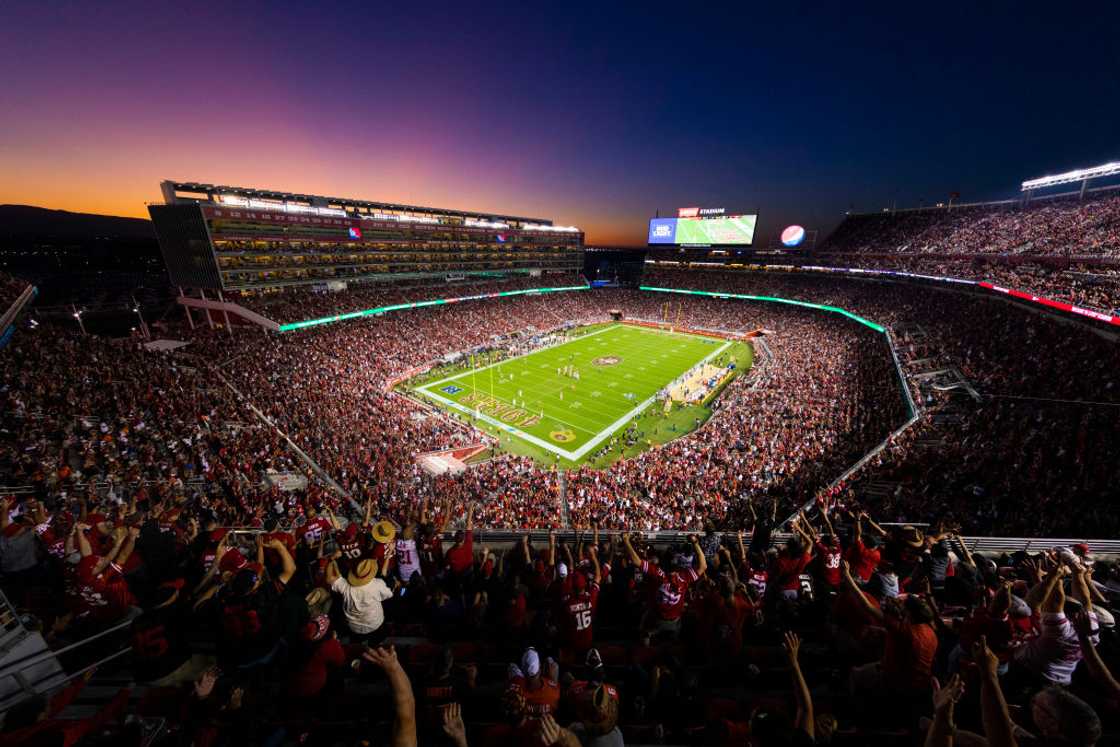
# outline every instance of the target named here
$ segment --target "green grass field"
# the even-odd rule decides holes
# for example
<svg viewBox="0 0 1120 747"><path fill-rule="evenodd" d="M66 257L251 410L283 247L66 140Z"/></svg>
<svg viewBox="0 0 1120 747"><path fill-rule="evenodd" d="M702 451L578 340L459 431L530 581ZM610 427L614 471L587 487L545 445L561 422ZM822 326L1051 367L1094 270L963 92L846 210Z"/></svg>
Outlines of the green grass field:
<svg viewBox="0 0 1120 747"><path fill-rule="evenodd" d="M750 366L750 346L723 340L617 324L575 330L564 343L489 365L476 361L448 374L446 370L408 384L412 392L459 414L495 434L499 434L505 450L567 465L588 461L611 437L635 421L649 425L641 428L641 437L659 444L684 434L708 417L708 411L698 405L676 408L673 413L647 412L659 391L704 360L735 361L741 372ZM578 380L560 369L573 366L579 373ZM627 449L619 446L618 457Z"/></svg>

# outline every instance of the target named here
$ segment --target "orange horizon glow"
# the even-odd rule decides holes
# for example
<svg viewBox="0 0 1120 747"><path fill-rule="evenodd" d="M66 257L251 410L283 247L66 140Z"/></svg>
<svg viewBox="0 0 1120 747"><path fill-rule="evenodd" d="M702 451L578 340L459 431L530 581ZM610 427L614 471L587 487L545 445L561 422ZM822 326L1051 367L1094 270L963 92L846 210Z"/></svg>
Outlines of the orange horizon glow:
<svg viewBox="0 0 1120 747"><path fill-rule="evenodd" d="M476 190L470 199L456 196L449 181L440 188L428 189L423 185L401 188L402 181L389 180L396 188L378 190L362 184L355 178L330 183L322 178L285 177L271 170L260 178L234 178L227 168L199 169L204 174L172 169L156 177L124 173L114 186L101 179L93 187L68 175L61 179L44 176L13 183L0 176L0 204L26 205L48 209L122 217L149 219L147 205L163 203L159 183L166 179L262 188L450 209L467 210L550 219L558 225L575 225L584 231L586 244L590 246L640 246L645 242L645 221L640 218L633 229L626 224L633 222L628 216L608 213L591 213L579 206L548 205L544 199L526 199L525 193L511 199L494 188Z"/></svg>

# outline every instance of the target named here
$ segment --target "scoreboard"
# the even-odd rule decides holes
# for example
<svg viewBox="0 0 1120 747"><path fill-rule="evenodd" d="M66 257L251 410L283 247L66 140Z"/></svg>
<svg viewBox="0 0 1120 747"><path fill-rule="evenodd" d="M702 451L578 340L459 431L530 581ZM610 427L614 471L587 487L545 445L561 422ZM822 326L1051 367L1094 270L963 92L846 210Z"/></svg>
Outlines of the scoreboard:
<svg viewBox="0 0 1120 747"><path fill-rule="evenodd" d="M648 245L707 246L750 246L753 242L757 218L756 214L724 215L722 208L680 208L676 218L654 218L649 221Z"/></svg>

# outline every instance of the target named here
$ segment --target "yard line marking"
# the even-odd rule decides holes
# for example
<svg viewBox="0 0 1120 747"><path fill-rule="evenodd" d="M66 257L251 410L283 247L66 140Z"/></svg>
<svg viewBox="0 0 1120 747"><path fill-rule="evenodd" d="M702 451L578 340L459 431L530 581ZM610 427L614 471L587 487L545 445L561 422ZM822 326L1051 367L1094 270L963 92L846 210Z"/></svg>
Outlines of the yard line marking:
<svg viewBox="0 0 1120 747"><path fill-rule="evenodd" d="M645 400L633 409L608 426L596 436L582 446L576 449L572 461L577 460L590 451L624 425L639 415L655 401L657 395L655 394ZM724 344L696 363L694 367L702 365L731 346L732 342L727 340Z"/></svg>
<svg viewBox="0 0 1120 747"><path fill-rule="evenodd" d="M456 402L426 391L424 393L441 402L448 407L484 421L502 430L515 435L526 441L557 455L567 458L571 461L575 461L571 452L556 447L546 441L500 421L483 413L478 413Z"/></svg>
<svg viewBox="0 0 1120 747"><path fill-rule="evenodd" d="M523 358L546 350L553 350L577 341L585 339L589 337L601 334L607 331L621 327L623 325L613 325L602 329L569 339L550 347L533 350L480 368L476 368L466 371L427 385L425 386L433 386L445 383L463 376L484 371L495 366L499 366L505 363Z"/></svg>
<svg viewBox="0 0 1120 747"><path fill-rule="evenodd" d="M442 403L452 409L478 419L547 451L575 462L609 437L622 426L633 420L652 404L667 382L635 376L628 372L625 377L642 386L638 389L653 390L652 394L634 407L621 413L619 417L597 433L558 417L549 410L543 419L593 435L591 439L573 451L562 449L538 437L442 396L430 389L457 379L481 394L490 396L499 401L511 404L507 399L470 384L469 377L488 368L497 367L526 356L553 350L567 344L613 330L627 331L611 346L624 357L644 357L652 360L656 355L650 348L651 339L671 335L687 339L694 343L701 341L698 336L662 330L652 331L640 330L641 336L637 337L632 334L635 328L617 323L581 336L571 338L548 348L540 348L481 368L468 370L416 387L412 391ZM731 346L732 341L726 341L699 361L692 360L696 345L679 345L673 348L675 352L688 354L671 356L674 367L688 363L681 374L699 367ZM529 398L518 394L520 402L537 399L529 408L543 407L537 396L536 387L528 388ZM541 391L551 398L558 392L554 381L541 381L545 386ZM594 357L596 353L589 349L572 355L580 364L586 363L588 357ZM599 385L605 384L612 389L618 386L618 380L603 381L600 375L605 372L596 372ZM604 414L615 408L597 404L595 411ZM582 402L569 403L569 409L582 408ZM597 346L607 345L606 340L596 340L593 344ZM662 346L661 358L669 359L669 355ZM539 368L548 369L552 363L541 363ZM591 396L596 397L600 392L596 389ZM552 402L549 408L560 403Z"/></svg>
<svg viewBox="0 0 1120 747"><path fill-rule="evenodd" d="M546 411L543 420L551 419L561 424L575 429L589 435L595 435L598 431L579 425L563 419L553 414L551 408L563 403L562 401L552 403ZM495 393L491 393L487 390L483 388L470 386L467 382L463 382L473 391L492 398L507 404L514 405L508 399ZM535 408L541 407L540 400L536 399L531 407L521 407L531 412ZM422 387L418 387L416 391L419 391L439 397L435 393L428 390L428 385ZM529 389L531 398L536 393L535 389ZM550 388L544 391L550 393L555 393L554 389ZM475 414L476 410L468 407L468 411ZM596 426L599 424L592 420L591 425ZM574 415L574 413L568 413L568 415ZM507 425L503 423L503 428ZM579 420L584 421L580 417ZM440 397L441 400L445 398Z"/></svg>

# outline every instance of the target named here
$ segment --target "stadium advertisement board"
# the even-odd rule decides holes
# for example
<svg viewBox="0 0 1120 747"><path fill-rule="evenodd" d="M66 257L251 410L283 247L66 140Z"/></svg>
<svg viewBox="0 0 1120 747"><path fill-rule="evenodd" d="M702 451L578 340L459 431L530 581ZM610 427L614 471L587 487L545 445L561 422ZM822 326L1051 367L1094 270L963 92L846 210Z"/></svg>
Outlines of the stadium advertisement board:
<svg viewBox="0 0 1120 747"><path fill-rule="evenodd" d="M978 285L989 290L1063 311L1090 318L1113 325L1120 326L1120 317L1097 311L1080 307L1064 302L1013 289L998 286L986 281L982 281Z"/></svg>
<svg viewBox="0 0 1120 747"><path fill-rule="evenodd" d="M747 246L752 244L758 215L736 215L717 217L706 217L698 215L693 217L663 218L651 218L649 224L648 243L652 245Z"/></svg>
<svg viewBox="0 0 1120 747"><path fill-rule="evenodd" d="M881 333L885 333L885 327L865 318L859 316L839 307L819 304L779 297L682 289L656 287L652 286L639 286L640 290L647 291L700 296L724 299L759 301L792 305L839 314Z"/></svg>
<svg viewBox="0 0 1120 747"><path fill-rule="evenodd" d="M537 294L590 289L586 284L576 286L546 287L440 299L404 303L372 308L330 316L279 325L279 331L283 332L296 330L344 320L377 315L395 311L456 303L475 300L506 297L530 294Z"/></svg>

